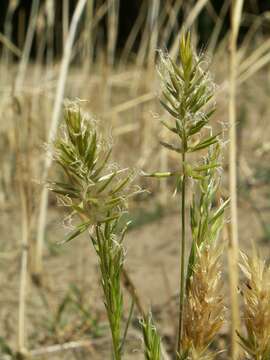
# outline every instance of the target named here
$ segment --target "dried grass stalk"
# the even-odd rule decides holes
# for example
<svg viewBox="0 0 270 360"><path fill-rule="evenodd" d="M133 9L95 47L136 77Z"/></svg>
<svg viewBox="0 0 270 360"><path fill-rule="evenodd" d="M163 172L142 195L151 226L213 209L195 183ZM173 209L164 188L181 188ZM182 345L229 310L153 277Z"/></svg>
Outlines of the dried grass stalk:
<svg viewBox="0 0 270 360"><path fill-rule="evenodd" d="M231 214L230 233L228 255L230 259L229 264L230 283L231 293L231 304L232 314L231 327L232 359L235 360L238 358L238 346L236 334L236 331L239 327L239 314L237 290L238 280L238 269L237 267L239 247L238 242L238 228L237 205L237 160L236 119L237 115L236 111L236 82L238 69L237 48L237 39L240 26L243 3L243 0L238 0L231 3L231 26L230 49L229 85L229 101L228 105L230 129L229 134L230 141L229 152L229 180L231 203Z"/></svg>
<svg viewBox="0 0 270 360"><path fill-rule="evenodd" d="M80 0L78 3L72 18L68 37L64 52L57 86L56 95L48 139L49 146L51 147L56 135L59 120L61 112L62 103L64 96L66 80L71 56L72 49L78 24L86 4L86 0ZM48 196L48 189L44 186L42 190L40 204L38 224L36 249L35 266L34 274L37 281L40 281L43 265L42 261L45 231L47 214ZM43 182L46 182L48 173L52 160L50 156L46 156L43 171Z"/></svg>

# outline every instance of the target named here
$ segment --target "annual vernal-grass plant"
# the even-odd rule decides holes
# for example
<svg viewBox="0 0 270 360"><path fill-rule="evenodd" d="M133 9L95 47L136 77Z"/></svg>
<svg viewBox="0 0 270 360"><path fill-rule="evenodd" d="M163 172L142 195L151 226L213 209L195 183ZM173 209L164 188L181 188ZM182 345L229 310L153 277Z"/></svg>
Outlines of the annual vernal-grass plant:
<svg viewBox="0 0 270 360"><path fill-rule="evenodd" d="M97 131L95 122L84 115L77 104L70 104L65 108L64 119L64 124L54 145L54 159L63 171L63 180L49 183L51 188L57 194L62 205L69 209L68 218L72 221L76 217L78 222L66 237L65 242L72 240L87 230L99 260L102 287L104 295L104 300L112 336L113 354L115 360L120 360L124 344L126 333L122 326L123 310L123 296L121 286L121 276L125 252L123 246L123 240L127 225L122 222L120 227L119 220L126 208L127 198L135 193L131 189L127 190L133 177L132 173L126 170L122 170L109 163L111 151L102 139L101 134Z"/></svg>
<svg viewBox="0 0 270 360"><path fill-rule="evenodd" d="M174 140L170 143L162 141L161 145L179 154L178 166L176 170L163 173L155 173L150 175L155 177L175 177L176 193L181 204L180 215L181 228L179 262L179 321L177 339L176 338L178 359L198 359L209 358L208 348L223 323L223 311L224 307L219 282L221 274L220 267L220 246L218 242L218 236L223 224L223 213L228 201L221 203L217 208L213 206L219 185L221 158L220 152L221 144L218 134L213 134L209 121L215 109L211 102L214 92L214 87L202 57L197 56L192 47L189 33L181 37L178 57L176 61L161 52L159 69L162 85L162 94L161 103L168 114L167 119L160 122L174 135ZM187 262L187 222L191 223L192 243ZM188 204L188 191L191 187L194 194L192 202ZM186 208L190 205L190 216L187 220ZM190 154L198 155L196 161L190 159Z"/></svg>

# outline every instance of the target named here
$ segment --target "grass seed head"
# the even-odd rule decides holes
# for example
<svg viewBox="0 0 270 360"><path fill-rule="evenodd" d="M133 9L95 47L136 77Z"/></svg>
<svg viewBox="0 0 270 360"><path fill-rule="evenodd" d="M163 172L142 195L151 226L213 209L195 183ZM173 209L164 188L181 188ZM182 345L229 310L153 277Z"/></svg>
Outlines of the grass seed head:
<svg viewBox="0 0 270 360"><path fill-rule="evenodd" d="M134 173L126 169L122 170L111 166L109 161L111 153L111 149L107 149L104 145L104 141L97 128L95 122L83 115L78 104L69 104L64 111L64 125L62 134L59 135L55 142L55 161L64 170L63 179L64 180L50 183L51 190L58 194L62 204L70 210L72 216L77 215L85 220L68 236L67 241L72 239L89 228L89 226L98 224L119 217L127 207L127 198L133 194L133 190L129 186L133 179Z"/></svg>
<svg viewBox="0 0 270 360"><path fill-rule="evenodd" d="M186 296L183 327L182 352L186 355L185 359L210 359L213 355L208 351L208 347L223 324L224 320L224 307L223 298L221 290L221 265L220 263L221 247L213 244L204 246L202 249L197 248L197 258L190 281Z"/></svg>
<svg viewBox="0 0 270 360"><path fill-rule="evenodd" d="M239 334L242 345L251 359L266 360L270 359L270 267L266 265L264 261L259 258L255 251L251 257L241 252L242 261L240 267L245 277L244 283L242 287L243 305L244 303L243 318L246 330L246 336Z"/></svg>

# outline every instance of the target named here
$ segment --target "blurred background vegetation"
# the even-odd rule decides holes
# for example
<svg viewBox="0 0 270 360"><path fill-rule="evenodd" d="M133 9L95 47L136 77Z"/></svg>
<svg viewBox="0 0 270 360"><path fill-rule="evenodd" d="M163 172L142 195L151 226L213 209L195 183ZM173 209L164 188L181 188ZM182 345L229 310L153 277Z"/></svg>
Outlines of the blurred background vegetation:
<svg viewBox="0 0 270 360"><path fill-rule="evenodd" d="M62 208L57 206L56 198L43 192L46 180L56 177L47 151L57 131L61 131L63 99L83 99L80 106L99 124L113 147L113 159L123 167L135 168L136 172L174 169L179 166L177 158L165 149L160 150L159 140L168 140L169 134L162 129L158 120L167 117L159 104L160 84L156 70L158 49L164 49L175 57L180 35L186 27L191 30L193 46L203 53L217 86L215 100L217 107L213 122L213 129L221 132L224 145L224 168L221 197L229 198L229 158L228 153L229 133L230 65L232 23L229 16L234 0L1 0L0 5L0 304L0 360L3 352L11 359L15 349L27 348L33 356L43 359L106 359L110 350L108 330L98 280L99 275L93 250L84 236L78 239L76 248L71 244L61 247L57 244L63 239L70 225ZM236 93L235 99L237 144L236 158L238 202L239 242L242 250L249 250L254 242L265 257L269 256L270 221L270 106L270 2L266 0L245 0L239 21L239 35L237 40ZM168 179L161 182L137 176L139 186L149 190L134 199L130 205L132 224L127 237L127 266L146 306L153 305L153 312L168 344L173 335L177 308L175 297L178 284L177 255L179 206L173 194L173 185ZM141 348L135 321L131 333L129 359L141 358L132 350ZM228 328L224 328L217 343L212 345L217 349L222 349L228 345ZM229 298L227 266L224 266L225 299ZM57 345L66 344L65 352ZM224 251L224 264L227 258Z"/></svg>
<svg viewBox="0 0 270 360"><path fill-rule="evenodd" d="M29 24L32 2L31 0L1 0L0 25L0 32L4 34L8 19L12 11L12 24L11 37L13 44L20 48L23 44ZM44 28L53 26L53 40L54 58L60 58L63 48L63 38L61 35L63 27L63 10L68 2L68 12L70 20L76 6L78 0L72 0L50 1L42 0L39 2L40 12L44 12L44 18L40 20L40 27ZM147 15L147 9L152 7L152 1L146 0L120 0L118 12L118 33L116 46L119 53L123 48L134 25L142 9ZM207 2L198 15L196 26L198 33L200 47L206 47L213 31L218 16L222 10L224 4L224 0L213 0ZM242 41L244 37L256 19L270 10L270 5L268 1L264 0L245 0L244 7L245 18L241 25L239 41ZM180 8L178 12L175 16L173 27L175 32L190 10L196 5L197 0L181 1L185 6ZM99 23L99 33L95 40L95 47L105 45L108 39L108 23L105 16ZM228 31L230 26L230 17L227 10L222 23L222 28L219 35L219 40L223 38ZM174 7L178 0L162 0L160 11L167 7L169 9ZM133 53L137 51L143 34L143 28L141 25L136 40L132 48ZM94 13L108 2L105 0L93 0ZM37 54L38 37L36 33L33 46L31 49L31 55L34 59ZM264 23L260 30L263 34L268 35L270 30L268 24ZM165 44L159 44L162 46L168 47L173 40L174 35L173 32ZM82 18L78 27L82 29L85 23L85 14ZM45 57L46 49L43 53Z"/></svg>

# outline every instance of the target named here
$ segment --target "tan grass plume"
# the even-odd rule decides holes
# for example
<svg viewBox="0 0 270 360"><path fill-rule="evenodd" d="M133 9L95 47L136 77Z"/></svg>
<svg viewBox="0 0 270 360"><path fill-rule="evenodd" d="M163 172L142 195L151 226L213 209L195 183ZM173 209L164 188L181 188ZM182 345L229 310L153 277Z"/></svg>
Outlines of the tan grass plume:
<svg viewBox="0 0 270 360"><path fill-rule="evenodd" d="M246 336L238 334L240 338L242 347L243 347L250 359L261 360L270 360L270 266L266 265L265 261L259 258L258 254L255 251L251 257L241 252L242 261L240 265L242 271L245 277L244 283L242 287L243 305L243 319L246 331Z"/></svg>
<svg viewBox="0 0 270 360"><path fill-rule="evenodd" d="M208 349L215 336L223 324L224 320L224 312L225 308L223 303L221 275L221 267L220 258L222 247L214 244L209 245L207 244L201 249L197 248L197 259L187 292L185 307L185 313L183 330L182 349L182 357L185 359L211 359L214 355Z"/></svg>

